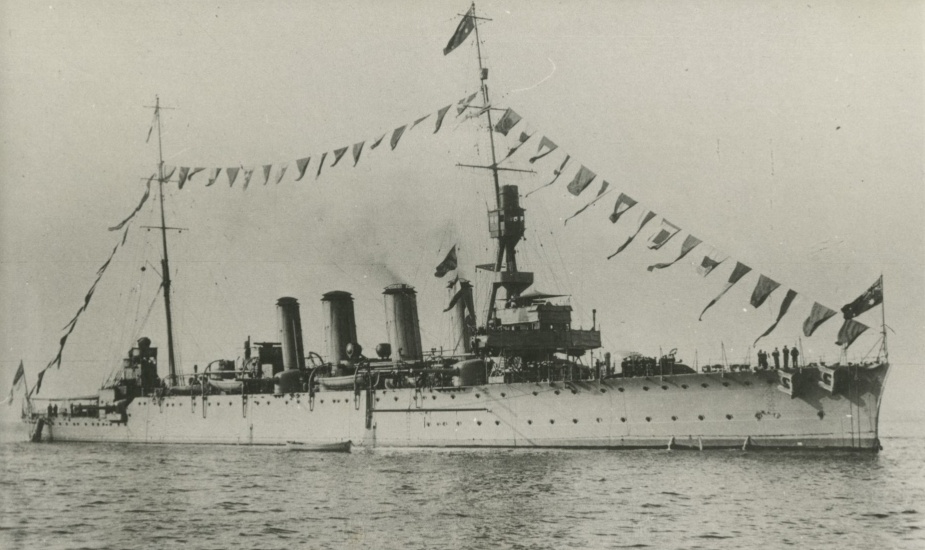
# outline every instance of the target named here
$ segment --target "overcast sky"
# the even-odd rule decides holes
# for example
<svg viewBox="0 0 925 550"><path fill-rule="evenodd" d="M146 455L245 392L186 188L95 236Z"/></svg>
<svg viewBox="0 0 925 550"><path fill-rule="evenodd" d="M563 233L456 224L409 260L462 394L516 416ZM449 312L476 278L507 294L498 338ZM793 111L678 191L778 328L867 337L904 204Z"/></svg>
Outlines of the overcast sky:
<svg viewBox="0 0 925 550"><path fill-rule="evenodd" d="M156 139L146 142L155 94L167 108L163 121L164 158L171 166L256 167L249 189L221 180L207 189L203 172L184 188L167 188L167 225L189 229L169 234L181 368L240 355L243 339L276 340L275 299L291 295L301 300L306 348L321 350L321 293L337 289L355 294L359 339L368 350L386 339L381 292L384 285L402 281L417 287L425 349L450 344L444 283L431 273L452 244L459 246L462 273L486 288L472 266L493 260L485 213L493 198L489 174L455 165L489 162L485 123L449 114L440 132L433 134L436 111L478 89L474 38L446 57L441 52L467 5L463 2L91 2L5 2L0 6L0 345L0 387L6 388L21 358L30 380L57 352L57 341L120 235L106 230L134 209L157 162ZM801 325L815 300L837 310L883 275L891 362L885 410L922 409L925 383L925 253L923 163L923 10L920 2L687 2L550 2L479 2L479 14L493 19L480 27L493 104L524 117L502 148L523 129L535 135L506 165L537 172L503 174L503 183L518 185L522 195L548 182L567 153L572 160L559 182L524 199L528 229L520 268L536 272L538 290L571 294L574 324L589 327L596 308L607 351L653 354L676 347L685 362L743 361L753 340L773 322L786 288L799 293L788 315L759 348L799 344L808 358L837 361L837 317L800 342ZM158 283L159 236L140 227L158 223L153 199L144 206L69 342L61 369L46 376L46 395L95 389L138 336L147 335L166 352L162 306L151 306ZM632 229L629 215L615 225L606 220L620 191L659 214L683 230L658 253L644 247L649 230L617 258L606 260ZM881 322L879 308L857 319L871 327L850 349L852 359L876 354ZM754 269L698 322L699 312L721 289L737 259ZM429 113L430 118L403 136L398 148L369 150L370 140ZM650 274L645 266L674 258L688 233L705 241L681 263ZM747 303L760 273L782 284L757 311ZM691 267L715 246L731 258L706 279ZM599 175L580 197L572 197L564 187L581 164ZM349 154L331 168L331 150L368 141L356 168ZM604 179L614 191L565 226L562 220L590 201ZM544 135L559 144L559 150L532 165L526 161ZM264 186L261 166L290 166L281 183ZM313 157L304 179L294 182L295 158ZM326 167L317 178L318 158L327 151Z"/></svg>

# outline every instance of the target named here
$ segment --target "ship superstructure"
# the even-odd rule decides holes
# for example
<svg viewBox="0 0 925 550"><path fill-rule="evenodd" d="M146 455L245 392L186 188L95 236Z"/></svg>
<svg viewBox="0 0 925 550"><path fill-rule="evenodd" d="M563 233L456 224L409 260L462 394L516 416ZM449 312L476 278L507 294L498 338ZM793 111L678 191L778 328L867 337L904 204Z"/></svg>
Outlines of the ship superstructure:
<svg viewBox="0 0 925 550"><path fill-rule="evenodd" d="M491 147L490 171L496 203L488 213L488 233L496 242L489 301L484 319L476 319L469 282L459 280L459 293L451 307L457 330L457 354L423 350L415 288L401 282L383 288L384 321L389 341L375 345L373 358L360 343L352 294L340 289L322 294L324 348L320 353L304 350L300 305L297 299L284 296L277 301L278 342L246 342L240 358L219 358L188 375L178 373L174 351L166 218L164 214L164 162L160 155L158 167L163 294L167 326L166 374L151 340L143 336L129 351L116 377L95 395L62 400L23 416L34 441L112 441L146 443L207 443L304 446L308 448L393 447L786 448L879 449L878 418L883 386L889 368L887 360L864 364L808 364L789 369L758 369L746 366L694 369L676 360L673 353L657 357L630 356L617 365L606 352L590 361L590 353L602 348L596 318L589 330L572 326L572 308L557 295L535 291L533 273L518 269L517 246L528 223L517 186L502 184L494 144L491 103L479 49L479 71L483 106L471 106L487 118ZM467 15L477 36L479 23L473 7ZM160 102L155 107L160 152Z"/></svg>

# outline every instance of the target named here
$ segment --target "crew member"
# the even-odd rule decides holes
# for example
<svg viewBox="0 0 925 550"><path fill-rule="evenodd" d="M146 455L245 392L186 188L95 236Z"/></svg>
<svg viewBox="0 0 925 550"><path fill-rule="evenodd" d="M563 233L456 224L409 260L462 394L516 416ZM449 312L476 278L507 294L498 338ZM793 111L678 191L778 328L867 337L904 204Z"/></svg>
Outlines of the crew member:
<svg viewBox="0 0 925 550"><path fill-rule="evenodd" d="M790 353L788 347L785 345L782 351L783 359L783 366L785 370L787 370L789 366Z"/></svg>
<svg viewBox="0 0 925 550"><path fill-rule="evenodd" d="M775 365L774 369L779 369L780 367L780 353L777 347L776 346L774 350L772 353L773 360Z"/></svg>
<svg viewBox="0 0 925 550"><path fill-rule="evenodd" d="M792 365L795 370L798 366L798 362L799 352L796 346L794 346L790 351L791 356L792 360Z"/></svg>

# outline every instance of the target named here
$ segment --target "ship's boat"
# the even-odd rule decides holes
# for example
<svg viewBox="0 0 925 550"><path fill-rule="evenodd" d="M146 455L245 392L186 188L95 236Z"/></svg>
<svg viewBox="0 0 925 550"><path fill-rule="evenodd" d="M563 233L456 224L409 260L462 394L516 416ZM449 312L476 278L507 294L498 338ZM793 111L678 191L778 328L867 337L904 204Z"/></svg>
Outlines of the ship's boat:
<svg viewBox="0 0 925 550"><path fill-rule="evenodd" d="M161 286L166 317L166 366L150 338L142 337L130 348L113 378L94 396L75 397L43 409L29 401L23 419L32 441L110 441L152 443L223 443L284 446L292 450L349 452L351 445L370 447L506 447L734 449L787 448L878 449L879 406L888 369L884 330L881 356L873 361L824 365L812 363L781 369L741 362L691 366L676 358L676 349L653 357L627 352L618 363L602 350L601 331L595 316L590 327L575 326L568 296L535 290L533 273L520 269L516 248L525 235L526 213L518 186L502 183L492 137L490 172L495 199L488 212L489 235L495 242L494 262L478 266L490 275L487 307L476 316L471 283L456 277L449 286L452 297L446 311L456 319L453 351L424 350L415 288L405 283L388 284L382 292L388 342L375 346L376 357L366 357L359 343L352 294L339 289L321 295L325 348L317 352L304 350L300 303L291 296L276 301L278 342L252 342L248 336L238 360L218 359L189 375L177 365L174 348L164 189L169 177L160 161L156 186L160 194ZM487 119L489 134L512 121L508 112L494 125L485 69L479 71L482 106L470 101L460 108ZM473 6L453 40L478 27ZM456 268L455 248L437 268L439 277ZM161 112L159 100L154 113L159 133Z"/></svg>
<svg viewBox="0 0 925 550"><path fill-rule="evenodd" d="M315 452L332 452L349 453L351 449L352 444L350 440L343 442L319 443L314 443L295 441L286 441L286 449L290 451Z"/></svg>

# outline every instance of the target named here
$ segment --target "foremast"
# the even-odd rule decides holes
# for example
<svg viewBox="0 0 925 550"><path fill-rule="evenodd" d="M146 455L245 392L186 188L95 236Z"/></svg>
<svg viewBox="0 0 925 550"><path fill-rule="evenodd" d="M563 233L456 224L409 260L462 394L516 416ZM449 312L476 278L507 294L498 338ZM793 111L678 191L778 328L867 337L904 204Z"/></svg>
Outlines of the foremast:
<svg viewBox="0 0 925 550"><path fill-rule="evenodd" d="M482 58L478 24L479 20L489 20L477 16L474 1L466 17L471 17L476 38L476 46L479 68L480 87L487 121L491 155L491 165L487 167L491 170L496 201L495 209L489 212L489 228L491 237L498 241L496 257L494 265L495 280L492 285L486 323L491 323L495 316L499 287L505 290L505 299L509 301L533 284L533 273L517 271L516 246L524 233L524 209L520 208L518 192L516 186L501 187L499 173L502 169L498 165L495 145L491 104L487 82L488 71Z"/></svg>
<svg viewBox="0 0 925 550"><path fill-rule="evenodd" d="M477 17L474 1L465 17L470 17L476 38L480 85L483 102L481 109L487 117L492 165L485 167L491 169L496 201L495 209L488 212L490 236L498 242L493 270L494 274L484 332L476 338L479 348L486 352L516 356L531 361L550 360L555 353L564 353L570 356L579 356L590 350L600 348L600 333L594 325L589 331L571 328L571 307L567 305L556 305L546 302L545 298L554 296L536 293L521 295L534 283L534 273L518 270L516 248L525 231L525 211L520 205L517 185L500 185L500 171L525 171L499 167L495 147L492 107L487 83L488 71L482 58L478 22L488 19ZM499 289L504 289L504 309L498 309Z"/></svg>

